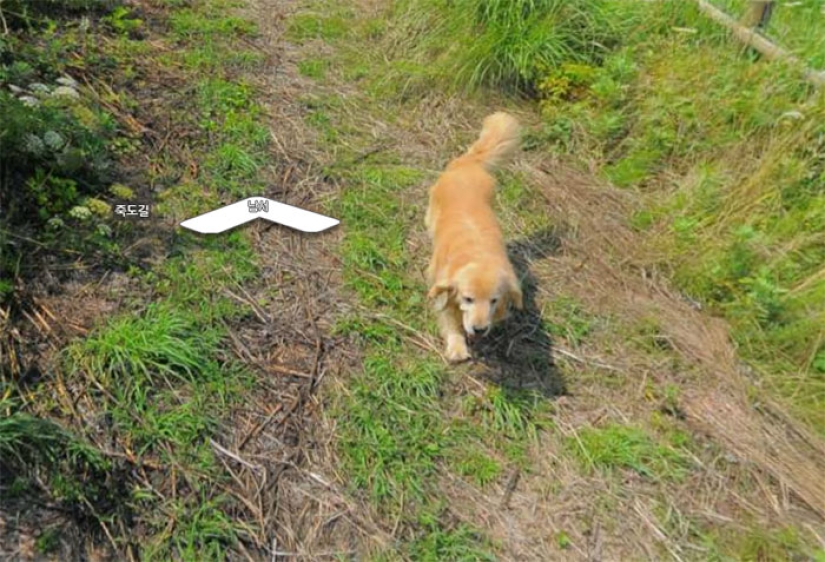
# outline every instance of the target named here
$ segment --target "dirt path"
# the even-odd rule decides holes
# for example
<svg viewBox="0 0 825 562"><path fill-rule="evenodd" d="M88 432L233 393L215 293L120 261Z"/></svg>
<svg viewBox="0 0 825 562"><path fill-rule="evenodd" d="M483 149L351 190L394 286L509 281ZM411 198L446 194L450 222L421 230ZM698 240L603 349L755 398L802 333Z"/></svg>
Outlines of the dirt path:
<svg viewBox="0 0 825 562"><path fill-rule="evenodd" d="M631 196L547 156L529 152L513 168L543 200L537 202L554 225L551 244L542 244L525 220L507 212L509 234L528 243L517 251L534 283L533 310L539 316L558 297L574 296L590 313L606 320L590 339L574 347L563 341L549 343L519 331L519 338L553 355L567 390L555 401L554 430L540 434L528 469L511 471L483 490L446 470L442 475L442 492L456 518L473 523L498 541L501 557L510 560L552 560L703 559L710 554L701 530L716 525L741 531L752 524L774 530L792 524L825 538L825 449L820 441L792 423L776 404L753 405L724 324L695 309L645 267L638 239L625 223L635 203ZM286 46L271 85L274 98L321 94L339 97L356 127L371 131L378 145L395 150L406 163L434 173L476 133L481 117L499 105L481 106L435 95L388 109L404 114L390 122L381 117L388 108L362 114L364 104L346 99L364 96L334 68L322 82L298 76L298 61L321 58L336 61L336 47L319 40ZM303 480L285 487L286 507L282 520L292 521L281 540L294 551L311 557L328 548L361 551L376 539L367 539L367 532L382 532L375 542L385 545L393 539L394 527L332 486L334 453L304 455ZM690 477L677 481L655 481L583 471L562 445L589 427L615 422L649 425L651 416L666 410L667 426L688 433L695 444ZM335 159L334 148L317 146L298 112L276 103L280 111L275 120L287 151L305 158L300 182L284 181L297 194L323 184L317 169ZM507 382L513 367L487 361L459 371L466 375L455 392L473 395L479 385ZM307 263L329 263L333 278L335 243L330 236L322 241L287 238L313 256ZM282 232L261 234L261 249L271 250L285 243ZM419 231L408 241L416 258L426 260L426 241ZM319 319L342 303L322 298L311 305ZM282 5L261 0L259 7L263 22ZM402 196L420 207L424 186ZM331 518L347 521L338 531L320 530ZM334 376L341 380L357 363L345 363ZM433 350L439 342L429 334L416 334ZM536 120L526 109L514 108L528 125ZM636 328L646 322L656 333L639 336ZM663 399L660 390L675 387L675 396ZM540 372L533 378L537 385L550 384ZM639 348L640 337L653 341L653 347ZM335 342L324 339L323 349L330 349ZM277 26L270 40L281 41ZM293 520L295 512L303 512L302 521ZM524 368L517 375L531 379Z"/></svg>
<svg viewBox="0 0 825 562"><path fill-rule="evenodd" d="M323 425L319 389L329 378L342 377L357 364L357 350L332 333L332 323L345 303L342 296L338 251L341 229L314 235L303 234L271 224L253 224L251 234L261 270L260 283L237 288L237 300L255 309L255 317L233 325L233 345L238 357L262 375L267 391L253 396L246 413L236 417L234 432L227 440L226 448L237 453L240 460L227 467L235 480L234 492L255 522L253 543L257 549L244 552L254 560L319 559L361 550L360 546L381 537L382 531L362 515L366 511L344 493L340 484L324 471L332 465L331 430ZM296 70L296 53L283 41L284 18L288 9L282 2L261 1L242 9L241 15L257 23L259 33L255 46L268 60L263 72L252 80L263 94L272 142L272 163L266 197L304 208L322 210L322 203L335 195L336 187L325 179L311 130L307 129L298 99L309 84Z"/></svg>

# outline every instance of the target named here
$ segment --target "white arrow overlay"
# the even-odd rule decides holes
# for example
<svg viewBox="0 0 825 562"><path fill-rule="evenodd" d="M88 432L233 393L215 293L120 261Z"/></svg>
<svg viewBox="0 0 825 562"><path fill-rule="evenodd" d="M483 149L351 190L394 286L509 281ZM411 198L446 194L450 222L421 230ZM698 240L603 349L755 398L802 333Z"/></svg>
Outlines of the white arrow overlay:
<svg viewBox="0 0 825 562"><path fill-rule="evenodd" d="M251 197L184 221L180 225L185 228L204 234L213 234L223 232L259 218L265 219L284 226L304 232L313 233L324 231L338 224L339 220L316 213L281 203L270 199Z"/></svg>

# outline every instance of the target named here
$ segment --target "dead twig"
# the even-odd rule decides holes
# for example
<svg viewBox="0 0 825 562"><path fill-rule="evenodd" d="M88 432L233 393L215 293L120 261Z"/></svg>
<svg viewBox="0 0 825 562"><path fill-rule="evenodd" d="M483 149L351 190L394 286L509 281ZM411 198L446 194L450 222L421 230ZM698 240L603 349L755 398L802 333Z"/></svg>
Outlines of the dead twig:
<svg viewBox="0 0 825 562"><path fill-rule="evenodd" d="M313 379L315 375L297 370L284 366L280 365L270 365L268 369L287 375L308 379Z"/></svg>
<svg viewBox="0 0 825 562"><path fill-rule="evenodd" d="M259 307L243 288L239 286L242 291L246 293L247 298L244 298L234 293L227 288L222 289L224 293L241 303L250 306L257 317L264 325L268 325L270 323L268 318L261 308Z"/></svg>
<svg viewBox="0 0 825 562"><path fill-rule="evenodd" d="M601 369L608 370L612 372L621 372L622 369L596 360L591 358L586 358L575 355L571 352L557 346L553 346L553 352L581 364L594 366Z"/></svg>
<svg viewBox="0 0 825 562"><path fill-rule="evenodd" d="M255 465L245 460L238 455L230 451L212 439L210 439L210 444L219 452L225 455L246 467L256 472L261 470L263 468L259 465Z"/></svg>
<svg viewBox="0 0 825 562"><path fill-rule="evenodd" d="M279 403L266 419L255 427L243 438L238 446L238 450L241 451L250 439L257 436L274 418L283 408L283 404Z"/></svg>
<svg viewBox="0 0 825 562"><path fill-rule="evenodd" d="M507 509L513 494L518 484L520 478L521 472L519 468L515 468L508 479L503 496L500 503L500 508Z"/></svg>

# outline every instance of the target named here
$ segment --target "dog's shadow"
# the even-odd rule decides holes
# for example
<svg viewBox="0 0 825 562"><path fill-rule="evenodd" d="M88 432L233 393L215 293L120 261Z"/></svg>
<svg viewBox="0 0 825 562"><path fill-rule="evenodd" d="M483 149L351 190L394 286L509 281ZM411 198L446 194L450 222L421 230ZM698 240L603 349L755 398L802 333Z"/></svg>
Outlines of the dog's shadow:
<svg viewBox="0 0 825 562"><path fill-rule="evenodd" d="M543 321L540 310L536 304L537 279L530 269L531 262L554 254L561 245L557 230L547 228L527 238L508 244L508 254L522 282L524 309L520 311L512 311L508 319L493 329L488 335L473 344L474 357L485 367L479 375L506 390L530 390L548 398L556 397L567 393L564 382L554 363L552 341Z"/></svg>

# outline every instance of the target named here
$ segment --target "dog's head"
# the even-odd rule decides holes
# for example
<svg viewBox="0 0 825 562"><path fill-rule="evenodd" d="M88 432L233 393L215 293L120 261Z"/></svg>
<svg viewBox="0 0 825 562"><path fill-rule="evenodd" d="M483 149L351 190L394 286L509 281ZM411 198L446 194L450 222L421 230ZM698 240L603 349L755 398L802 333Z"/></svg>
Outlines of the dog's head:
<svg viewBox="0 0 825 562"><path fill-rule="evenodd" d="M489 331L497 312L510 305L520 310L523 308L523 297L519 283L514 273L510 269L485 268L479 264L470 264L457 272L452 279L438 282L431 287L428 296L433 302L435 309L441 311L453 302L462 312L462 324L467 334L473 336Z"/></svg>

